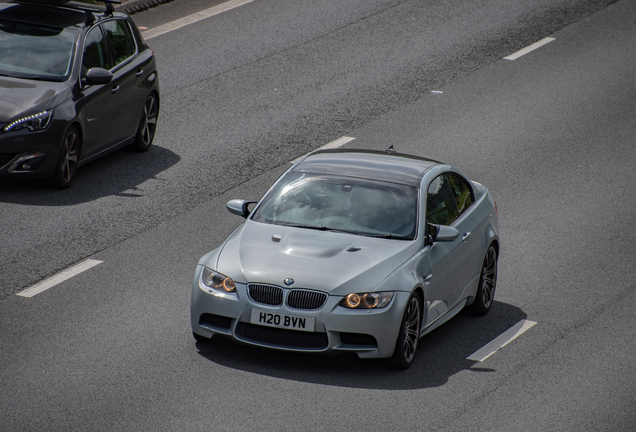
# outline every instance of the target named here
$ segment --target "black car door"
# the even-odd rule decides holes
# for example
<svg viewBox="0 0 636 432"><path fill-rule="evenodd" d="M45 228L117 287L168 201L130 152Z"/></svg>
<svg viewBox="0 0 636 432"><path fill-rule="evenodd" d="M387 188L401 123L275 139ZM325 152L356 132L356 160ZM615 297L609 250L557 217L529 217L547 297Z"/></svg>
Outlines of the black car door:
<svg viewBox="0 0 636 432"><path fill-rule="evenodd" d="M82 144L82 154L84 159L94 156L115 143L117 134L117 124L119 116L119 93L116 84L112 82L104 85L87 85L82 88L82 100L79 105L80 115L84 120L84 140ZM107 42L101 26L96 25L86 34L81 66L82 70L81 77L85 76L89 69L98 67L108 70L112 69L112 63Z"/></svg>
<svg viewBox="0 0 636 432"><path fill-rule="evenodd" d="M113 84L119 87L120 101L120 107L117 131L117 142L119 143L135 135L137 130L145 101L148 94L148 89L141 85L142 82L151 71L145 70L149 65L151 57L140 55L129 24L123 19L112 19L102 24L110 47L114 64L113 75Z"/></svg>

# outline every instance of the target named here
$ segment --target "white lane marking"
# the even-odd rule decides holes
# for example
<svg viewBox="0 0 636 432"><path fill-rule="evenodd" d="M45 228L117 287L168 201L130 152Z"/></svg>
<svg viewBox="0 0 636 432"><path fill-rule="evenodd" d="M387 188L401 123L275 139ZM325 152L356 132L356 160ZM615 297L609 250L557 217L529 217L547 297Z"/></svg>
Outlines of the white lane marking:
<svg viewBox="0 0 636 432"><path fill-rule="evenodd" d="M85 271L103 262L103 261L88 259L65 270L58 274L44 280L28 288L17 294L19 296L28 297L32 297L48 289Z"/></svg>
<svg viewBox="0 0 636 432"><path fill-rule="evenodd" d="M506 57L503 58L506 60L514 60L532 51L537 49L546 44L555 40L555 38L547 37L543 39Z"/></svg>
<svg viewBox="0 0 636 432"><path fill-rule="evenodd" d="M501 348L513 341L513 340L538 323L527 320L523 320L518 323L489 343L471 355L466 359L474 361L482 362L492 355Z"/></svg>
<svg viewBox="0 0 636 432"><path fill-rule="evenodd" d="M340 147L355 139L356 138L352 137L343 136L315 150L315 151L325 149L331 149ZM289 162L293 164L300 160L303 157L307 155L304 155L292 161Z"/></svg>
<svg viewBox="0 0 636 432"><path fill-rule="evenodd" d="M231 0L224 3L176 20L159 26L153 29L147 30L142 33L143 37L147 40L178 29L197 22L211 17L252 2L255 0Z"/></svg>

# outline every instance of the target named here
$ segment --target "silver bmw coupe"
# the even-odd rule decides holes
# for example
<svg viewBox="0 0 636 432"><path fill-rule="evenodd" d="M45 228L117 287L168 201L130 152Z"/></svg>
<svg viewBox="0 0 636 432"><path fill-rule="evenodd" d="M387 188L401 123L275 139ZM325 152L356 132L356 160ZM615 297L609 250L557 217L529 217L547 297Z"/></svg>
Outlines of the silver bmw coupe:
<svg viewBox="0 0 636 432"><path fill-rule="evenodd" d="M246 218L245 222L221 245L201 258L195 272L191 296L191 326L195 338L202 343L215 335L227 336L242 343L279 350L314 353L354 352L361 358L390 358L397 368L407 368L412 364L420 338L465 309L475 314L486 314L492 306L496 287L498 257L500 249L496 203L486 187L468 179L458 170L444 163L400 153L344 149L316 151L298 161L278 179L260 201L232 200L226 204L230 212Z"/></svg>

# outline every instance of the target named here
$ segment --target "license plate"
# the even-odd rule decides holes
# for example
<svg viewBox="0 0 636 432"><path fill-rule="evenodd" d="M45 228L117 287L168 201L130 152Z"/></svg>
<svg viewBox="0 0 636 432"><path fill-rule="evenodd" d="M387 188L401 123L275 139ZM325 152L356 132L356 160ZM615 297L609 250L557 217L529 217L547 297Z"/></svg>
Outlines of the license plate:
<svg viewBox="0 0 636 432"><path fill-rule="evenodd" d="M251 319L252 324L303 331L313 332L315 328L315 318L311 317L307 317L293 316L257 310L252 310Z"/></svg>

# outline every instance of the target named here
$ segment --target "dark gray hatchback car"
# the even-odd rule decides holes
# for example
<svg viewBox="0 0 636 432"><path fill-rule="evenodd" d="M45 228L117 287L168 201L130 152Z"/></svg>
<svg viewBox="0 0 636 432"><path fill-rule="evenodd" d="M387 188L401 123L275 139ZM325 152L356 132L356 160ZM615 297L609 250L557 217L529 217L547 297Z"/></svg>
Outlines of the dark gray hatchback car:
<svg viewBox="0 0 636 432"><path fill-rule="evenodd" d="M137 151L148 151L154 137L160 102L159 83L154 52L148 47L132 19L125 14L114 11L110 0L104 1L105 7L61 0L19 0L0 3L0 177L24 178L31 177L50 177L54 185L60 188L69 188L77 168L116 149L127 146Z"/></svg>

